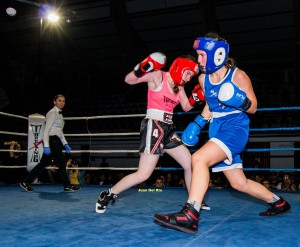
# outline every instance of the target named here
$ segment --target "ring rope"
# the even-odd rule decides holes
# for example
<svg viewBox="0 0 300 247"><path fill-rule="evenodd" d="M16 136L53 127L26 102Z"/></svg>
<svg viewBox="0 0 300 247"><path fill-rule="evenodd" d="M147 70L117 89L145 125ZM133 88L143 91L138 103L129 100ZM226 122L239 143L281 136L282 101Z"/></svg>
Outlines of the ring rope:
<svg viewBox="0 0 300 247"><path fill-rule="evenodd" d="M0 112L0 115L3 115L12 117L19 118L23 119L28 120L28 117L26 117L18 115L10 114L11 113Z"/></svg>
<svg viewBox="0 0 300 247"><path fill-rule="evenodd" d="M69 137L75 136L73 137L80 136L128 136L133 135L135 136L141 134L138 132L125 132L123 133L90 133L70 134L63 134L66 136L71 136ZM255 128L248 130L251 132L255 132L262 131L260 132L277 131L295 131L300 130L300 127L283 127L281 128ZM28 136L28 134L26 133L14 132L4 131L0 131L0 134L15 135L24 136ZM184 132L182 131L176 131L177 134L181 134ZM202 131L202 133L206 133L209 131Z"/></svg>
<svg viewBox="0 0 300 247"><path fill-rule="evenodd" d="M67 170L127 170L136 170L139 168L137 167L66 167ZM300 172L300 168L267 168L243 168L244 171L264 171L271 172L269 171L280 172ZM166 167L155 167L155 170L168 171L182 171L183 169L184 168ZM8 169L19 168L27 168L27 166L7 166L3 165L5 166L0 166L0 169L4 169L4 168ZM48 166L44 168L49 170L56 169L60 169L57 167Z"/></svg>
<svg viewBox="0 0 300 247"><path fill-rule="evenodd" d="M132 117L143 117L147 115L145 114L131 114L127 115L106 115L102 116L84 117L64 117L64 120L84 120L95 119L112 118L116 118L127 117L125 118ZM264 111L287 111L300 110L300 106L297 106L293 107L283 107L263 108L259 108L258 107L257 112ZM0 112L0 115L10 116L12 117L21 118L27 120L28 120L28 117L21 116L3 112ZM187 112L174 112L174 115L193 114L199 114L199 111L191 111Z"/></svg>
<svg viewBox="0 0 300 247"><path fill-rule="evenodd" d="M268 111L287 111L300 110L300 106L295 106L297 107L284 107L268 108L259 108L258 107L257 112ZM195 114L199 114L199 111L190 111L188 112L174 112L173 115L178 115Z"/></svg>
<svg viewBox="0 0 300 247"><path fill-rule="evenodd" d="M64 134L64 136L75 136L73 137L80 136L126 136L131 135L135 136L136 135L140 135L140 133L138 132L128 132L126 133L90 133L84 134L86 133L78 134Z"/></svg>
<svg viewBox="0 0 300 247"><path fill-rule="evenodd" d="M5 131L0 131L0 134L15 135L24 136L28 136L28 133L13 132Z"/></svg>
<svg viewBox="0 0 300 247"><path fill-rule="evenodd" d="M101 116L85 117L65 117L62 119L67 120L82 120L99 119L116 118L122 118L139 117L144 117L147 115L145 114L130 114L128 115L105 115Z"/></svg>
<svg viewBox="0 0 300 247"><path fill-rule="evenodd" d="M137 153L140 151L138 150L71 150L70 153ZM281 151L300 151L300 148L262 148L260 149L250 148L248 149L244 149L245 152L262 152ZM13 150L13 151L9 149L0 149L0 152L12 152L27 153L27 150ZM193 150L189 150L193 153L197 151L196 149L191 149Z"/></svg>
<svg viewBox="0 0 300 247"><path fill-rule="evenodd" d="M8 152L23 153L27 153L27 150L18 150L4 149L0 149L0 152Z"/></svg>

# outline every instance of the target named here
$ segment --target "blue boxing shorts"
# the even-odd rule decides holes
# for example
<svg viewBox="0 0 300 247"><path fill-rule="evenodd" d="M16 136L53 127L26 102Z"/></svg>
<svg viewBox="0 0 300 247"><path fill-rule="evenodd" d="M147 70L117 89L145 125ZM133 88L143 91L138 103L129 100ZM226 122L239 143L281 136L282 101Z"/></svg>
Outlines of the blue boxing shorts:
<svg viewBox="0 0 300 247"><path fill-rule="evenodd" d="M248 141L249 135L249 125L250 121L247 115L243 112L236 113L227 113L223 114L213 113L213 117L209 127L209 136L210 140L218 145L227 155L227 159L216 164L212 166L212 172L218 172L238 168L243 168L242 160L240 154L244 149Z"/></svg>

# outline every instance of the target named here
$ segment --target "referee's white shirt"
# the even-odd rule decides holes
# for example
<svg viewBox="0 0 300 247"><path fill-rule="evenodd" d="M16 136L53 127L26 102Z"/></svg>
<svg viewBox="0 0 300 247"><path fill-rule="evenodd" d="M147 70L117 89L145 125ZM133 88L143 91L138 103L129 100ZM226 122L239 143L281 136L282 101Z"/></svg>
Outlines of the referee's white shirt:
<svg viewBox="0 0 300 247"><path fill-rule="evenodd" d="M62 114L59 114L59 107L58 109L55 105L46 115L46 123L43 136L44 147L49 147L49 136L55 136L55 135L59 137L63 145L66 145L67 143L66 139L65 139L63 131L64 123L63 117Z"/></svg>

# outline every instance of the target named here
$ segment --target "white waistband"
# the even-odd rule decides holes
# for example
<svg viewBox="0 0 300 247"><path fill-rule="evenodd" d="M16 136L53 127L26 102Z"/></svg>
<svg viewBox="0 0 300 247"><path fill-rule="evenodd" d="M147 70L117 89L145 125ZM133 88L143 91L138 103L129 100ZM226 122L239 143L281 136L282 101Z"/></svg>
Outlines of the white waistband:
<svg viewBox="0 0 300 247"><path fill-rule="evenodd" d="M153 109L147 109L147 111L146 118L153 119L164 122L165 123L171 124L173 123L172 119L173 117L173 113L166 112L161 110Z"/></svg>
<svg viewBox="0 0 300 247"><path fill-rule="evenodd" d="M241 111L239 110L235 110L231 112L212 112L212 117L215 118L223 117L228 115L237 113L241 113Z"/></svg>

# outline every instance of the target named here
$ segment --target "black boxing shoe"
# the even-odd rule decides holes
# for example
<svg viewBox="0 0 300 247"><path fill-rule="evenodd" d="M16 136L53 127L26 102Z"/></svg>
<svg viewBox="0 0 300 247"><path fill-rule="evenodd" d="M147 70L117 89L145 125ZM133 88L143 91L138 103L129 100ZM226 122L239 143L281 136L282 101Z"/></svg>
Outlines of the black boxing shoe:
<svg viewBox="0 0 300 247"><path fill-rule="evenodd" d="M22 188L27 192L32 192L33 190L30 185L31 184L24 182L22 182L19 184L21 188Z"/></svg>
<svg viewBox="0 0 300 247"><path fill-rule="evenodd" d="M210 206L209 206L203 201L201 205L201 208L199 209L204 210L210 210L211 209Z"/></svg>
<svg viewBox="0 0 300 247"><path fill-rule="evenodd" d="M115 199L119 196L111 192L111 189L108 190L105 190L101 192L100 193L98 199L96 203L95 209L96 213L104 213L109 202L111 201L112 206L115 202Z"/></svg>
<svg viewBox="0 0 300 247"><path fill-rule="evenodd" d="M291 207L290 204L281 197L279 197L281 198L277 201L273 203L269 203L269 209L266 211L259 214L261 216L273 216L286 213L290 211Z"/></svg>
<svg viewBox="0 0 300 247"><path fill-rule="evenodd" d="M64 192L76 192L80 191L80 188L73 185L69 185L65 187L64 188Z"/></svg>
<svg viewBox="0 0 300 247"><path fill-rule="evenodd" d="M191 234L195 234L197 232L198 228L199 217L199 213L191 204L187 203L186 203L182 210L180 212L171 214L155 214L154 217L155 222L165 227L181 231L187 233Z"/></svg>

